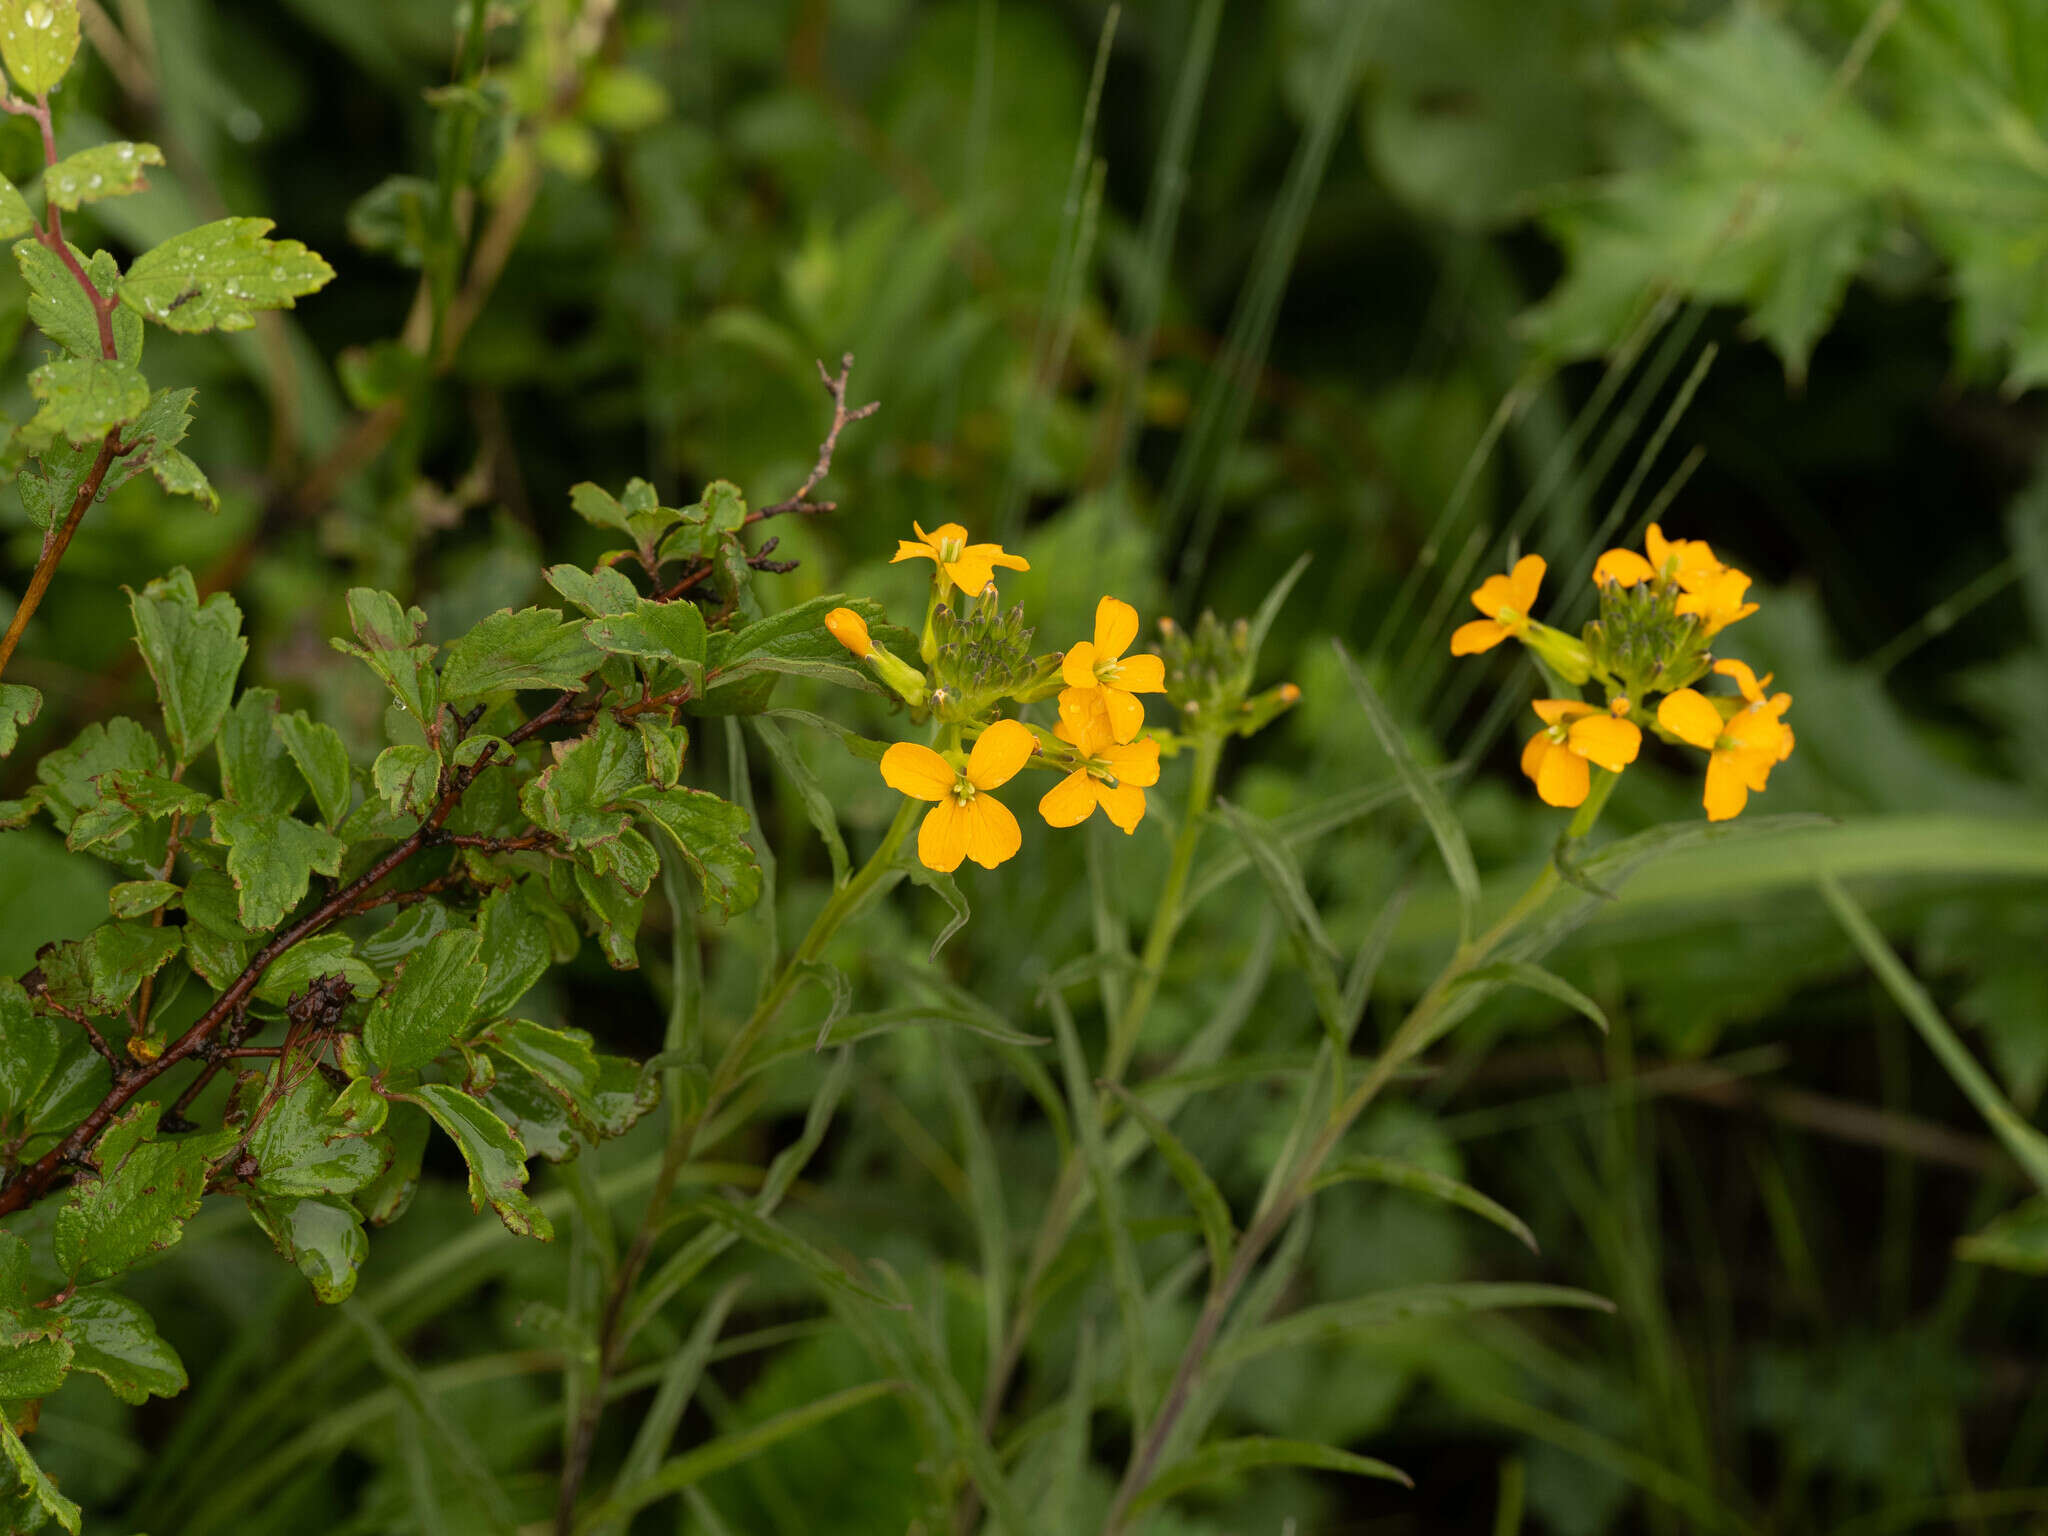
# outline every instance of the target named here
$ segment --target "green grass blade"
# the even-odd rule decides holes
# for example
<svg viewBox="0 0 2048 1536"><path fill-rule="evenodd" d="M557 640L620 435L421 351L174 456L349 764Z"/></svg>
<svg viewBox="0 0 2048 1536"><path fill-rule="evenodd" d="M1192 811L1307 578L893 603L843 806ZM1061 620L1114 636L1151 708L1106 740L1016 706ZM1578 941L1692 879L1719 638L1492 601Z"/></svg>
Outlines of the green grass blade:
<svg viewBox="0 0 2048 1536"><path fill-rule="evenodd" d="M1547 995L1567 1005L1591 1021L1604 1033L1610 1031L1610 1023L1599 1005L1578 989L1543 967L1527 961L1505 961L1473 969L1460 979L1458 986L1489 983L1518 986Z"/></svg>
<svg viewBox="0 0 2048 1536"><path fill-rule="evenodd" d="M1228 1205L1211 1176L1189 1150L1183 1141L1129 1089L1116 1083L1108 1085L1151 1138L1195 1210L1208 1253L1212 1286L1220 1282L1228 1267L1235 1247L1236 1235Z"/></svg>
<svg viewBox="0 0 2048 1536"><path fill-rule="evenodd" d="M1508 1232L1534 1252L1541 1252L1529 1225L1504 1206L1465 1183L1428 1168L1389 1157L1373 1155L1361 1155L1339 1160L1316 1177L1311 1188L1317 1191L1345 1182L1362 1181L1379 1183L1440 1200L1475 1214Z"/></svg>
<svg viewBox="0 0 2048 1536"><path fill-rule="evenodd" d="M1129 1513L1134 1516L1193 1487L1227 1479L1264 1466L1291 1466L1342 1472L1358 1476L1393 1481L1412 1488L1413 1478L1387 1463L1317 1443L1260 1436L1253 1436L1214 1443L1156 1476L1132 1502Z"/></svg>
<svg viewBox="0 0 2048 1536"><path fill-rule="evenodd" d="M824 843L833 866L835 890L845 885L851 874L850 858L838 826L835 809L818 780L794 745L775 722L758 716L752 722L757 734L798 793L809 817Z"/></svg>
<svg viewBox="0 0 2048 1536"><path fill-rule="evenodd" d="M1233 1371L1255 1359L1277 1350L1347 1336L1351 1333L1427 1319L1496 1310L1537 1307L1559 1307L1613 1312L1612 1302L1585 1290L1552 1285L1498 1282L1452 1282L1391 1289L1306 1308L1256 1330L1215 1353L1211 1369L1218 1372Z"/></svg>

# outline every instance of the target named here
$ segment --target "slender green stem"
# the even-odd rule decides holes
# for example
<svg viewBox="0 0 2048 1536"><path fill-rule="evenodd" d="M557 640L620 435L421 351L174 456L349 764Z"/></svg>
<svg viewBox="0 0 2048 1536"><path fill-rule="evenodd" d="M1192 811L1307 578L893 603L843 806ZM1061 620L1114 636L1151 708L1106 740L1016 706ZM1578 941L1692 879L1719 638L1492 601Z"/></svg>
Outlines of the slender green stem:
<svg viewBox="0 0 2048 1536"><path fill-rule="evenodd" d="M1203 735L1197 743L1187 801L1168 870L1147 935L1140 974L1125 1008L1114 1022L1102 1070L1103 1077L1112 1083L1120 1081L1136 1048L1182 918L1182 906L1197 846L1212 802L1223 742L1219 736Z"/></svg>

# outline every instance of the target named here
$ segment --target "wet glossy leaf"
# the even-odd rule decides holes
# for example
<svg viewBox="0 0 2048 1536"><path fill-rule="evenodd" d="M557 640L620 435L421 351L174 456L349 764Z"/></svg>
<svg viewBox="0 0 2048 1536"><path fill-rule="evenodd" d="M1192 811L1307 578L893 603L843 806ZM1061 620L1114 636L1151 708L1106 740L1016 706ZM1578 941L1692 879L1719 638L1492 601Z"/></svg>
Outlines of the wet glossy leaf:
<svg viewBox="0 0 2048 1536"><path fill-rule="evenodd" d="M222 803L213 809L214 838L228 847L227 872L239 894L239 917L244 926L258 931L275 928L307 894L312 873L337 875L345 845L326 831L285 816L256 813Z"/></svg>
<svg viewBox="0 0 2048 1536"><path fill-rule="evenodd" d="M312 793L323 820L331 829L338 825L349 809L352 797L352 785L348 753L339 733L331 726L311 720L303 710L278 716L275 725L288 753Z"/></svg>
<svg viewBox="0 0 2048 1536"><path fill-rule="evenodd" d="M564 620L556 610L530 607L517 612L501 610L484 618L471 631L448 644L442 679L443 694L450 702L462 702L484 694L511 689L569 689L598 667L603 659L584 636L584 620Z"/></svg>
<svg viewBox="0 0 2048 1536"><path fill-rule="evenodd" d="M745 838L753 823L744 809L707 792L681 787L663 789L648 785L634 789L626 797L636 813L665 832L683 856L702 888L704 910L716 904L730 916L749 909L761 895L761 871Z"/></svg>
<svg viewBox="0 0 2048 1536"><path fill-rule="evenodd" d="M119 141L105 143L71 154L45 170L43 184L47 201L66 211L108 197L127 195L148 189L145 168L165 165L162 151L155 143Z"/></svg>
<svg viewBox="0 0 2048 1536"><path fill-rule="evenodd" d="M605 652L679 663L701 663L706 652L706 628L701 611L686 598L662 603L639 597L632 611L590 621L585 633L588 643Z"/></svg>
<svg viewBox="0 0 2048 1536"><path fill-rule="evenodd" d="M258 1165L255 1183L264 1196L346 1195L367 1186L385 1171L391 1149L366 1136L351 1133L328 1115L338 1095L322 1076L300 1063L296 1069L307 1074L271 1106L248 1134L247 1149Z"/></svg>
<svg viewBox="0 0 2048 1536"><path fill-rule="evenodd" d="M422 817L432 808L438 796L441 766L439 757L430 747L414 744L400 744L385 748L372 765L372 784L377 794L384 799L394 814Z"/></svg>
<svg viewBox="0 0 2048 1536"><path fill-rule="evenodd" d="M279 718L277 694L266 688L248 688L242 693L222 723L217 751L225 797L246 810L278 816L288 815L304 798L305 784L276 725Z"/></svg>
<svg viewBox="0 0 2048 1536"><path fill-rule="evenodd" d="M487 975L478 957L479 937L473 930L461 929L442 933L405 961L396 982L373 1006L363 1028L363 1044L367 1060L379 1074L410 1072L424 1066L450 1046L475 1016L475 1005Z"/></svg>
<svg viewBox="0 0 2048 1536"><path fill-rule="evenodd" d="M131 918L145 916L167 905L180 895L182 888L171 882L160 880L141 880L118 883L109 892L109 908L115 918Z"/></svg>
<svg viewBox="0 0 2048 1536"><path fill-rule="evenodd" d="M405 609L388 593L362 587L350 589L346 600L359 645L336 638L330 642L335 649L363 660L376 673L423 729L430 724L439 698L438 678L431 668L435 647L420 643L427 617L420 608Z"/></svg>
<svg viewBox="0 0 2048 1536"><path fill-rule="evenodd" d="M232 1132L155 1139L161 1104L143 1101L115 1117L90 1152L96 1170L81 1177L57 1214L54 1231L54 1256L65 1274L80 1284L119 1275L152 1253L178 1241L184 1222L199 1208L208 1160L232 1144Z"/></svg>
<svg viewBox="0 0 2048 1536"><path fill-rule="evenodd" d="M368 1256L368 1239L354 1206L337 1196L280 1197L252 1197L247 1204L252 1215L283 1257L294 1263L312 1286L317 1299L326 1305L346 1301L356 1285L358 1268Z"/></svg>
<svg viewBox="0 0 2048 1536"><path fill-rule="evenodd" d="M64 1322L64 1337L74 1350L71 1368L100 1376L123 1402L140 1403L151 1395L170 1397L184 1391L188 1383L186 1371L175 1349L159 1335L153 1319L141 1305L104 1287L82 1290L53 1310Z"/></svg>
<svg viewBox="0 0 2048 1536"><path fill-rule="evenodd" d="M80 27L77 0L0 0L0 58L4 58L7 71L23 94L34 99L52 92L66 76L78 49Z"/></svg>
<svg viewBox="0 0 2048 1536"><path fill-rule="evenodd" d="M316 291L333 278L333 268L297 240L273 241L266 238L274 222L260 218L227 218L176 235L136 258L118 291L122 301L150 319L180 332L250 329L257 311L294 307L295 299Z"/></svg>
<svg viewBox="0 0 2048 1536"><path fill-rule="evenodd" d="M28 305L30 317L39 328L74 358L92 360L104 357L103 342L95 309L65 261L39 241L22 241L15 246L16 261L31 291ZM132 365L140 364L144 329L141 317L117 306L109 320L119 361ZM111 254L102 251L88 258L74 246L69 251L101 294L111 294L121 275ZM91 462L93 449L84 452L84 462Z"/></svg>
<svg viewBox="0 0 2048 1536"><path fill-rule="evenodd" d="M369 1224L382 1226L400 1217L410 1205L418 1186L425 1149L431 1130L431 1120L416 1107L402 1102L392 1102L381 1135L393 1150L390 1164L378 1178L355 1194L354 1203Z"/></svg>
<svg viewBox="0 0 2048 1536"><path fill-rule="evenodd" d="M22 1521L24 1530L37 1528L26 1523L28 1515L34 1515L37 1526L52 1519L72 1536L80 1536L82 1515L79 1506L64 1497L37 1465L5 1417L0 1414L0 1449L16 1486L13 1496L18 1502L11 1517ZM0 1516L10 1514L4 1501L0 1501Z"/></svg>
<svg viewBox="0 0 2048 1536"><path fill-rule="evenodd" d="M491 893L478 912L477 930L481 939L478 956L486 971L486 981L474 1004L477 1017L495 1018L507 1013L546 972L553 960L552 943L545 919L527 899L521 887L507 887Z"/></svg>
<svg viewBox="0 0 2048 1536"><path fill-rule="evenodd" d="M523 1193L527 1177L524 1150L507 1125L476 1099L446 1084L423 1084L409 1098L420 1105L459 1146L470 1169L469 1190L473 1209L481 1211L487 1202L515 1234L551 1240L554 1231L548 1216Z"/></svg>
<svg viewBox="0 0 2048 1536"><path fill-rule="evenodd" d="M241 632L242 614L232 597L219 591L200 602L191 573L181 566L166 577L149 582L140 592L131 592L130 604L138 645L157 690L173 751L179 763L191 763L214 738L228 713L235 682L248 648Z"/></svg>
<svg viewBox="0 0 2048 1536"><path fill-rule="evenodd" d="M61 435L75 446L99 442L110 429L135 420L149 406L150 392L146 379L132 363L115 359L66 357L44 364L29 375L30 390L41 406L32 424L45 432Z"/></svg>

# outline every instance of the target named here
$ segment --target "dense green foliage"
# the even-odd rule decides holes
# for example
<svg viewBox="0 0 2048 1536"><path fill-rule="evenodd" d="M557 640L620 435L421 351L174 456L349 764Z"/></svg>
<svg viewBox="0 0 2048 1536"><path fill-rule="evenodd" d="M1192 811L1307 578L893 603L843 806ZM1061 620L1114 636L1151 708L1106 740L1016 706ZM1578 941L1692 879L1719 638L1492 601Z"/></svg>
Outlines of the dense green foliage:
<svg viewBox="0 0 2048 1536"><path fill-rule="evenodd" d="M754 0L686 6L647 0L0 0L0 215L5 587L29 618L0 690L0 1526L116 1532L966 1532L2022 1530L2048 1506L2039 1275L2048 1270L2048 1144L2031 1124L2047 1084L2048 504L2037 396L2048 375L2048 125L2038 0L1618 6L1606 0ZM1794 695L1799 747L1740 821L1709 829L1697 769L1649 752L1574 822L1514 771L1538 674L1516 651L1453 662L1446 641L1478 579L1540 550L1551 623L1591 619L1593 560L1655 518L1759 576L1741 651ZM898 657L918 658L931 565L888 561L913 524L959 523L1028 557L993 607L964 604L934 677L1049 677L1109 592L1131 600L1167 664L1164 773L1136 832L1036 825L1000 868L925 869L876 760L935 714L823 628L844 604Z"/></svg>

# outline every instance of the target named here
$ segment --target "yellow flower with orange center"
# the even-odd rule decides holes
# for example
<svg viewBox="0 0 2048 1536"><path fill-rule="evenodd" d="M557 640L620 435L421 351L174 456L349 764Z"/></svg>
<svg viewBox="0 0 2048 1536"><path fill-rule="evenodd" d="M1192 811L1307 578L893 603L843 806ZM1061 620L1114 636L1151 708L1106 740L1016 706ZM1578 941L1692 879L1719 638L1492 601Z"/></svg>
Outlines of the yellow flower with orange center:
<svg viewBox="0 0 2048 1536"><path fill-rule="evenodd" d="M1136 737L1144 722L1143 705L1133 696L1138 693L1165 692L1165 666L1161 658L1152 654L1124 655L1139 631L1138 613L1131 605L1109 596L1101 598L1096 612L1093 641L1080 641L1064 654L1061 673L1068 686L1060 701L1063 719L1067 712L1066 691L1097 691L1115 743L1129 743Z"/></svg>
<svg viewBox="0 0 2048 1536"><path fill-rule="evenodd" d="M1049 825L1065 828L1085 822L1099 805L1114 824L1127 834L1133 833L1146 811L1145 790L1159 779L1159 744L1150 738L1122 744L1115 740L1108 713L1099 700L1099 690L1067 689L1060 698L1060 720L1053 733L1075 749L1078 762L1073 771L1041 799L1038 810Z"/></svg>
<svg viewBox="0 0 2048 1536"><path fill-rule="evenodd" d="M1472 604L1487 617L1462 624L1451 636L1452 655L1476 654L1490 649L1505 640L1525 634L1531 622L1530 617L1547 565L1542 557L1530 554L1517 561L1511 573L1490 576L1471 595Z"/></svg>
<svg viewBox="0 0 2048 1536"><path fill-rule="evenodd" d="M934 803L919 827L918 857L927 868L950 873L967 858L991 870L1014 855L1021 846L1021 829L1013 813L989 792L1011 780L1038 748L1031 730L1015 720L1000 720L983 730L962 770L928 746L898 742L885 752L879 768L887 785L903 794Z"/></svg>
<svg viewBox="0 0 2048 1536"><path fill-rule="evenodd" d="M1589 793L1591 765L1619 773L1638 756L1642 733L1634 723L1619 716L1629 711L1628 700L1618 699L1607 709L1576 700L1538 699L1531 704L1546 726L1527 742L1521 758L1521 769L1535 784L1539 797L1552 806L1570 808L1580 805Z"/></svg>
<svg viewBox="0 0 2048 1536"><path fill-rule="evenodd" d="M1678 689L1660 701L1658 722L1675 736L1710 753L1703 799L1710 821L1730 820L1744 809L1749 793L1765 791L1771 769L1791 755L1795 736L1782 718L1792 701L1789 694L1765 695L1771 675L1758 680L1749 665L1733 658L1716 661L1714 671L1733 678L1745 703L1728 718L1709 699L1692 688Z"/></svg>
<svg viewBox="0 0 2048 1536"><path fill-rule="evenodd" d="M890 563L922 558L934 560L942 579L941 598L947 584L956 585L969 595L978 595L992 580L995 567L1024 571L1029 569L1028 560L1005 551L999 543L969 544L967 530L959 524L947 523L928 533L913 521L917 541L899 541L899 548Z"/></svg>

